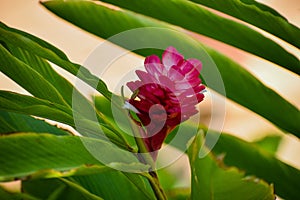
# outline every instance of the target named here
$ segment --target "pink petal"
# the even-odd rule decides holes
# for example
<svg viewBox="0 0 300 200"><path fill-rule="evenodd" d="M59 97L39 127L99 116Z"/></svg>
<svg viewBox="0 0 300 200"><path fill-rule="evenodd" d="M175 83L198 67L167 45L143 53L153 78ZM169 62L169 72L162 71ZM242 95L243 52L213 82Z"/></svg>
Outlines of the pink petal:
<svg viewBox="0 0 300 200"><path fill-rule="evenodd" d="M180 82L177 82L175 85L175 89L178 90L185 90L193 87L188 83L190 82L184 81Z"/></svg>
<svg viewBox="0 0 300 200"><path fill-rule="evenodd" d="M184 77L182 74L182 73L179 67L175 65L171 67L168 73L168 77L172 80L175 81L177 80L178 81L183 79Z"/></svg>
<svg viewBox="0 0 300 200"><path fill-rule="evenodd" d="M169 79L169 78L165 76L161 76L160 75L159 80L161 86L167 88L172 91L173 89L174 91L174 82Z"/></svg>
<svg viewBox="0 0 300 200"><path fill-rule="evenodd" d="M159 57L155 55L150 56L146 57L144 64L145 66L146 71L152 75L153 75L157 80L159 75L163 74L164 69L163 65L162 65Z"/></svg>
<svg viewBox="0 0 300 200"><path fill-rule="evenodd" d="M196 78L201 79L199 77L200 73L195 67L194 69L192 69L189 73L185 74L185 77L187 80L190 79Z"/></svg>
<svg viewBox="0 0 300 200"><path fill-rule="evenodd" d="M192 58L191 59L187 59L187 62L191 63L196 69L200 72L202 68L202 64L199 60Z"/></svg>
<svg viewBox="0 0 300 200"><path fill-rule="evenodd" d="M162 62L166 69L168 70L174 65L178 65L178 63L179 63L185 58L173 47L171 46L167 48L164 52L162 56Z"/></svg>
<svg viewBox="0 0 300 200"><path fill-rule="evenodd" d="M195 68L192 63L186 61L182 63L180 67L181 69L183 74L187 74L188 73Z"/></svg>
<svg viewBox="0 0 300 200"><path fill-rule="evenodd" d="M137 75L143 83L144 84L152 83L155 82L151 76L146 72L140 70L136 70L136 73Z"/></svg>
<svg viewBox="0 0 300 200"><path fill-rule="evenodd" d="M188 80L189 83L192 88L195 87L201 83L201 82L200 78L196 77L196 78Z"/></svg>
<svg viewBox="0 0 300 200"><path fill-rule="evenodd" d="M133 81L129 82L126 84L129 89L133 92L137 90L141 85L142 87L142 82L140 81Z"/></svg>
<svg viewBox="0 0 300 200"><path fill-rule="evenodd" d="M146 57L144 63L145 64L154 63L161 64L160 58L156 55L153 55Z"/></svg>
<svg viewBox="0 0 300 200"><path fill-rule="evenodd" d="M203 85L199 85L195 87L193 87L193 89L195 93L199 93L205 89L205 86Z"/></svg>

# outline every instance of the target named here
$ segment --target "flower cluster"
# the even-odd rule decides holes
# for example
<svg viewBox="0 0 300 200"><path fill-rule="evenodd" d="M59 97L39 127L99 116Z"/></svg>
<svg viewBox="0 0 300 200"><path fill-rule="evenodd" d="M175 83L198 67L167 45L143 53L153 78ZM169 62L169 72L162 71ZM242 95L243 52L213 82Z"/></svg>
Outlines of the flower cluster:
<svg viewBox="0 0 300 200"><path fill-rule="evenodd" d="M139 119L135 122L140 125L140 131L148 151L153 152L160 149L162 144L168 133L169 133L179 124L197 113L196 105L203 100L204 96L203 93L205 86L201 84L201 79L199 78L202 65L200 61L196 59L189 59L185 60L183 56L173 47L168 47L164 52L162 56L162 61L158 56L154 55L146 57L144 64L146 71L137 70L136 73L140 80L132 82L128 82L127 85L134 94L128 101L129 104L136 113ZM154 159L156 159L156 154L154 154Z"/></svg>

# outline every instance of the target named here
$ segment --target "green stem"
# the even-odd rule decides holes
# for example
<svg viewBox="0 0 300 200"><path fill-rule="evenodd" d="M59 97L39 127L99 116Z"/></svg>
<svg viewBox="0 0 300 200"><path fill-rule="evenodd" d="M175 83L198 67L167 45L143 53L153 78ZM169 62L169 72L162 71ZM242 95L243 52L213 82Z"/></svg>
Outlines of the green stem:
<svg viewBox="0 0 300 200"><path fill-rule="evenodd" d="M139 128L132 120L128 119L130 122L131 128L134 135L134 138L138 147L138 153L139 155L143 160L145 164L149 164L151 166L150 171L155 169L155 163L152 157L148 151L146 147L142 137L141 136Z"/></svg>
<svg viewBox="0 0 300 200"><path fill-rule="evenodd" d="M133 121L129 119L131 126L132 131L134 135L135 140L138 147L138 152L142 159L142 162L151 166L148 173L147 174L143 174L148 180L155 195L158 200L166 200L167 198L162 188L161 188L157 174L154 170L155 170L155 162L150 154L147 149L143 139L141 136L139 128Z"/></svg>
<svg viewBox="0 0 300 200"><path fill-rule="evenodd" d="M150 171L152 172L147 173L147 175L145 175L148 180L150 184L152 189L153 189L155 195L158 200L167 200L167 199L166 195L164 191L160 185L160 183L157 175L155 171Z"/></svg>

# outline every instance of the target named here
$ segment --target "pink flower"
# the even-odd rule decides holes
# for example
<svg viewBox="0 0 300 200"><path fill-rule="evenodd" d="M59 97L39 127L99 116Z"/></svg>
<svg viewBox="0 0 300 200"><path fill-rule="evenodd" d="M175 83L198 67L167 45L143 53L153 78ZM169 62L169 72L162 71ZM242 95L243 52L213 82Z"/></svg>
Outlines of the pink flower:
<svg viewBox="0 0 300 200"><path fill-rule="evenodd" d="M201 84L201 80L199 77L202 66L201 62L196 59L190 59L184 60L184 57L173 47L168 47L164 52L162 56L162 62L158 56L154 55L146 57L144 64L146 71L147 72L138 70L136 72L140 80L132 82L128 82L127 85L134 94L128 101L135 111L140 120L135 122L141 126L140 131L149 153L160 149L162 144L168 133L170 133L177 125L198 113L196 105L203 100L204 96L203 93L205 86ZM157 153L152 154L155 161Z"/></svg>

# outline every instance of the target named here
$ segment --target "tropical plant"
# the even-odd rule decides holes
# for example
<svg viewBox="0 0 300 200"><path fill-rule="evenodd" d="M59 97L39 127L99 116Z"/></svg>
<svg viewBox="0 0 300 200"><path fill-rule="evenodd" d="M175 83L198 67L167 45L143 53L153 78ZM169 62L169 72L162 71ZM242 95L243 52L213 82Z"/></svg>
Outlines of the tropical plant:
<svg viewBox="0 0 300 200"><path fill-rule="evenodd" d="M175 199L247 199L251 200L272 199L277 195L285 199L295 200L299 198L300 171L278 159L275 155L278 138L268 138L259 142L248 142L229 134L212 130L201 122L182 122L196 113L194 108L203 98L204 84L208 92L212 90L241 105L268 120L279 128L285 133L300 137L300 110L234 61L197 40L193 39L193 35L201 34L243 50L275 64L297 75L300 74L300 60L272 39L263 35L258 28L275 36L300 50L300 30L272 8L252 0L243 1L235 0L220 1L198 0L108 0L104 1L76 0L65 1L51 0L40 2L45 8L82 29L142 56L147 57L145 63L146 72L137 72L141 81L127 83L133 93L129 99L123 95L117 95L110 91L100 77L90 72L87 67L71 62L64 52L40 38L0 23L0 71L31 94L27 95L0 90L0 182L21 180L21 192L12 193L0 186L0 198L5 200L14 199ZM176 148L188 156L191 173L190 187L176 187L176 179L167 171L156 167L157 151L161 149L162 142ZM94 97L94 102L85 97L79 90L63 76L53 69L52 63L75 76L101 94ZM154 119L167 121L156 137L140 138L155 131L158 126L146 126ZM171 91L162 86L167 76L178 89ZM187 98L191 104L171 101L174 94L181 95L183 101ZM184 85L190 85L194 93L194 103L190 93L185 93ZM240 20L233 20L217 14L213 11L221 12ZM160 102L153 112L155 116L151 116L150 108L158 104L156 100ZM186 114L184 120L177 120L176 115ZM166 64L168 51L172 65ZM66 125L74 129L53 125L58 123ZM150 77L154 83L148 84L145 80ZM189 109L185 112L181 112L182 106ZM201 74L199 60L203 64ZM116 120L116 115L121 117L121 121ZM168 115L161 115L165 109Z"/></svg>

